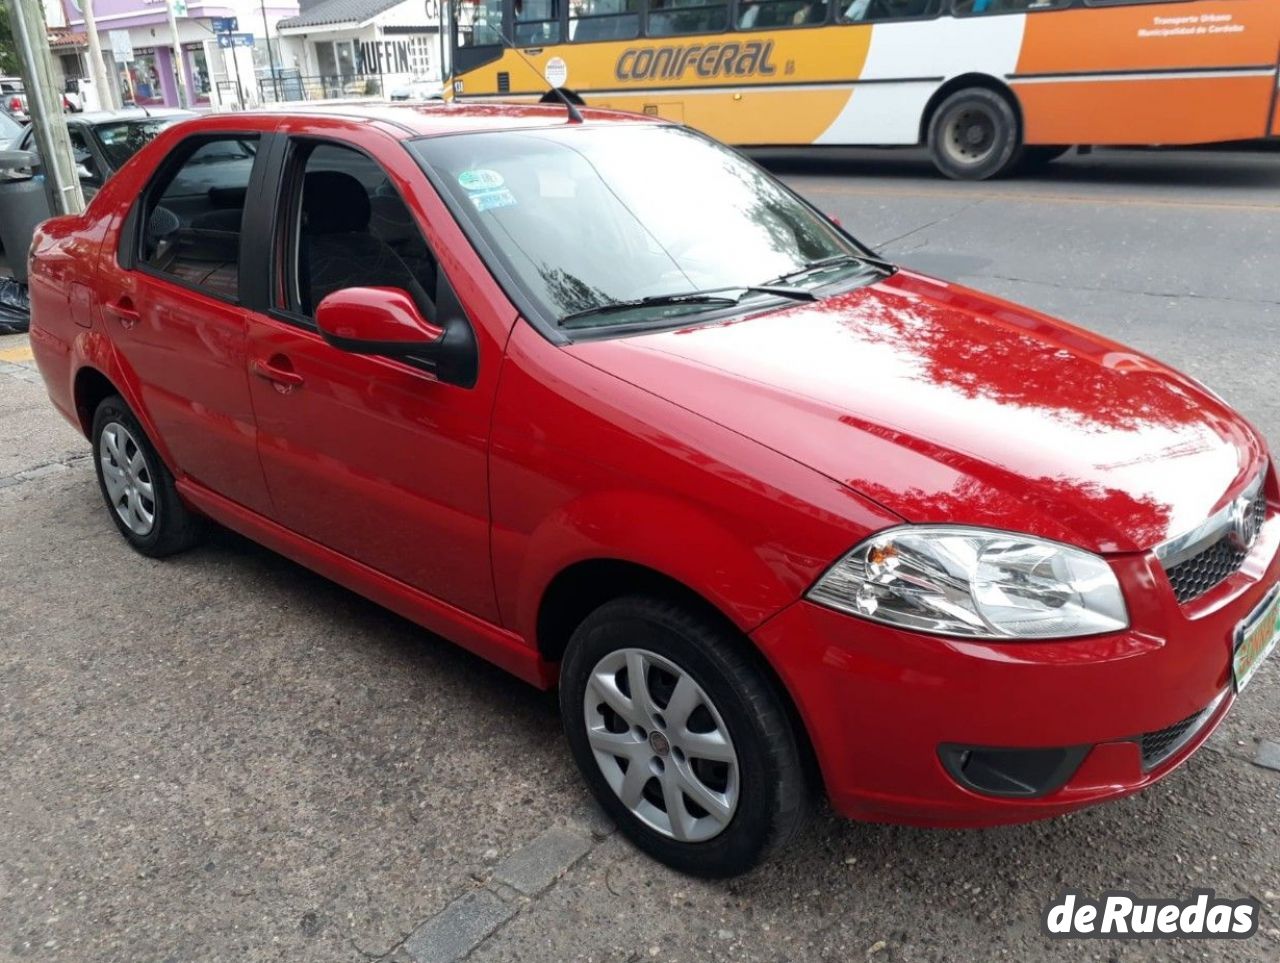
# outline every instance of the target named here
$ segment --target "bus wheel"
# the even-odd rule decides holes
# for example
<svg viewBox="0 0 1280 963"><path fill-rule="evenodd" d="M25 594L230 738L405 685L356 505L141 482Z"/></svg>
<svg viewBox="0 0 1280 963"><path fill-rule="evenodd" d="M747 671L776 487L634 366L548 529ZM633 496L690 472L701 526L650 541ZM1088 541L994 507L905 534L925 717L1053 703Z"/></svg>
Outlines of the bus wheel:
<svg viewBox="0 0 1280 963"><path fill-rule="evenodd" d="M958 91L945 99L932 115L928 130L928 143L935 166L948 177L960 180L983 180L1006 173L1016 166L1022 155L1020 123L1012 105L1003 95L986 88L974 87Z"/></svg>

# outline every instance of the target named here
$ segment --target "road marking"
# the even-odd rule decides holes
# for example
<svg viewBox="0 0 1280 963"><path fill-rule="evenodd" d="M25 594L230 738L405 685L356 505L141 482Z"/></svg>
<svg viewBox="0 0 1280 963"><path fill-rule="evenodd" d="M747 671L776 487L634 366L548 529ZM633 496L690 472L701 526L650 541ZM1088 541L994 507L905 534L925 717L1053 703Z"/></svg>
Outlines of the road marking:
<svg viewBox="0 0 1280 963"><path fill-rule="evenodd" d="M884 188L872 188L824 187L819 185L800 188L801 193L825 194L836 196L901 197L962 201L967 198L1033 203L1066 204L1098 206L1142 206L1243 212L1272 213L1280 212L1280 204L1266 204L1184 201L1170 199L1079 195L960 190L949 191Z"/></svg>
<svg viewBox="0 0 1280 963"><path fill-rule="evenodd" d="M0 361L4 361L16 363L33 361L33 355L29 345L22 346L0 350Z"/></svg>

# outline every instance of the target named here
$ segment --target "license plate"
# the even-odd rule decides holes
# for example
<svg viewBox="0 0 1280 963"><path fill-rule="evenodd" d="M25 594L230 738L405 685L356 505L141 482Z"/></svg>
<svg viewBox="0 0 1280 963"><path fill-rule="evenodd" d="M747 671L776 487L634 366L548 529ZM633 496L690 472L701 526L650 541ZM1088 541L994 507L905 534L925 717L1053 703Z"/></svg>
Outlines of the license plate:
<svg viewBox="0 0 1280 963"><path fill-rule="evenodd" d="M1233 658L1233 674L1236 693L1244 689L1280 639L1280 588L1274 590L1256 611L1237 628Z"/></svg>

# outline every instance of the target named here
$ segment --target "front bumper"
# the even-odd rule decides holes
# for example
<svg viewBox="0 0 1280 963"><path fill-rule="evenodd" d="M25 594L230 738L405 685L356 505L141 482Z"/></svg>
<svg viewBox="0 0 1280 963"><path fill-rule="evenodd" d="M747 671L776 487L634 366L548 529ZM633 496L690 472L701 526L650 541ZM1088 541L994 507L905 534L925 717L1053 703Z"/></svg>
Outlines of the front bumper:
<svg viewBox="0 0 1280 963"><path fill-rule="evenodd" d="M1151 554L1112 558L1129 604L1132 628L1120 634L1051 642L998 642L955 639L906 632L848 616L807 601L796 602L752 634L786 684L809 731L833 808L852 818L940 826L983 826L1043 818L1139 791L1177 769L1210 735L1234 703L1231 658L1236 629L1280 580L1280 519L1273 511L1242 567L1210 592L1186 605L1179 605L1159 564ZM939 750L953 745L1018 749L1084 747L1078 764L1064 782L1041 796L992 796L966 788L945 764ZM1194 723L1154 755L1152 750L1163 734L1194 718Z"/></svg>

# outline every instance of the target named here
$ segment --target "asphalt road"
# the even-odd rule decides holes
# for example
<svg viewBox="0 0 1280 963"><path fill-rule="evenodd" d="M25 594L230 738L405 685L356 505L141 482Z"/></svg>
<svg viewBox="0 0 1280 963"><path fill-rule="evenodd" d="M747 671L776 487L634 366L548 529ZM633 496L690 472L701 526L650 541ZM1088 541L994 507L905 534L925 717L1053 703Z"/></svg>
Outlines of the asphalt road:
<svg viewBox="0 0 1280 963"><path fill-rule="evenodd" d="M0 338L0 910L0 957L47 961L418 960L763 961L1277 959L1280 955L1280 772L1253 764L1260 740L1280 740L1280 658L1265 667L1206 750L1161 785L1139 797L1040 824L981 831L930 831L846 823L823 813L796 847L749 877L715 884L682 878L642 858L591 811L561 737L554 701L369 603L235 536L220 533L201 549L160 564L131 553L105 517L83 441L54 415L27 361L24 338ZM1275 329L1280 323L1280 153L1106 154L1066 159L1038 178L977 186L940 181L915 154L840 151L812 156L768 153L767 164L865 240L910 265L1010 297L1102 331L1187 369L1238 405L1272 440L1280 440ZM1051 942L1039 933L1042 910L1062 888L1184 898L1200 887L1264 902L1260 933L1244 943Z"/></svg>

